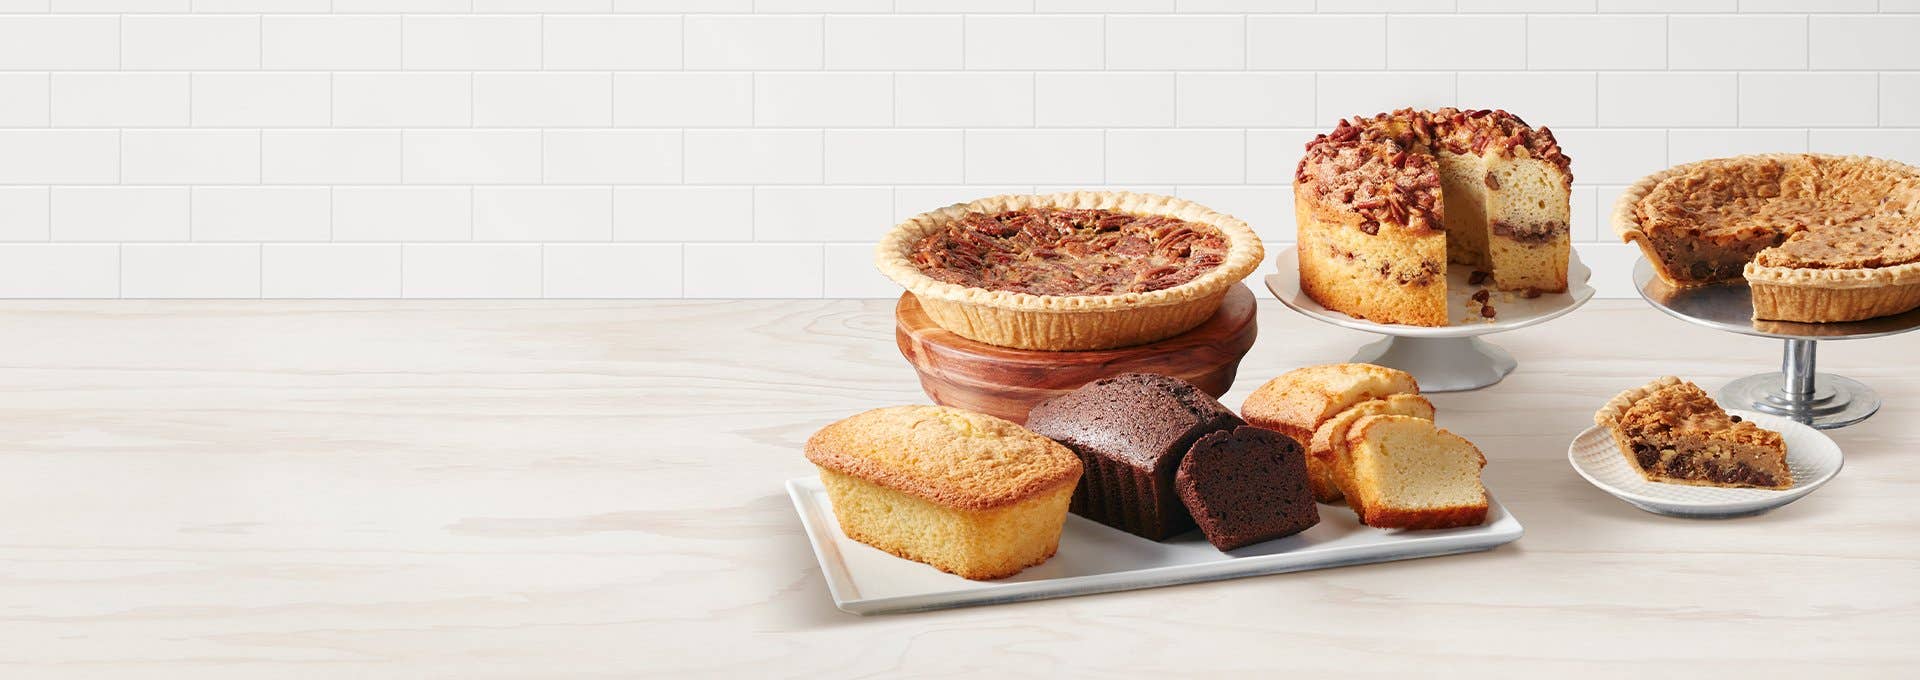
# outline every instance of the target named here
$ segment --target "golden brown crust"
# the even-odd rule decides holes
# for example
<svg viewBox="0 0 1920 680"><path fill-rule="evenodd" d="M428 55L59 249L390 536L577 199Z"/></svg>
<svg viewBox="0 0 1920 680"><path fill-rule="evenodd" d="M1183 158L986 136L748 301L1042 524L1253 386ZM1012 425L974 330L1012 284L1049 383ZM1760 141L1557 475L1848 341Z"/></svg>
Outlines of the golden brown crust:
<svg viewBox="0 0 1920 680"><path fill-rule="evenodd" d="M984 510L1009 506L1077 482L1082 470L1080 460L1067 447L1003 419L951 407L918 405L889 407L867 411L832 424L815 433L806 443L805 456L818 466L955 509Z"/></svg>
<svg viewBox="0 0 1920 680"><path fill-rule="evenodd" d="M1457 506L1409 511L1372 507L1356 510L1363 524L1374 527L1411 529L1415 530L1451 528L1469 526L1477 526L1484 523L1489 509L1488 504Z"/></svg>
<svg viewBox="0 0 1920 680"><path fill-rule="evenodd" d="M1146 343L1176 335L1202 322L1215 311L1227 290L1258 267L1265 254L1260 240L1245 222L1184 199L1143 193L1082 191L1040 195L1013 194L990 197L921 214L893 228L875 249L878 270L914 294L935 323L966 338L1001 346L1045 350L1103 349ZM1229 245L1224 262L1185 284L1159 290L1103 295L1042 295L968 287L938 280L923 273L911 260L916 245L928 235L940 231L971 213L994 213L1031 208L1087 209L1165 216L1210 226L1225 236Z"/></svg>
<svg viewBox="0 0 1920 680"><path fill-rule="evenodd" d="M1414 377L1403 371L1365 363L1343 363L1310 366L1292 370L1270 380L1252 393L1243 404L1241 414L1251 425L1279 431L1301 442L1310 442L1318 426L1339 412L1361 401L1404 393L1418 394L1419 387Z"/></svg>
<svg viewBox="0 0 1920 680"><path fill-rule="evenodd" d="M1622 419L1633 404L1654 393L1680 384L1682 381L1677 376L1664 376L1655 379L1644 385L1627 389L1615 395L1596 412L1594 418L1596 425L1612 428L1620 425Z"/></svg>

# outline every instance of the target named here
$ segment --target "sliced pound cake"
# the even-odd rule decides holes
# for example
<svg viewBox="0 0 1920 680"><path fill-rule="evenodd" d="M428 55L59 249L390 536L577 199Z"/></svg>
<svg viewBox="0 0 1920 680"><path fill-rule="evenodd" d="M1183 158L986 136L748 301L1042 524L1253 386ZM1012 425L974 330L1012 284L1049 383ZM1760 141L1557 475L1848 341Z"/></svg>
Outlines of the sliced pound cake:
<svg viewBox="0 0 1920 680"><path fill-rule="evenodd" d="M918 561L969 579L982 580L1008 577L1055 554L1069 503L1083 468L1068 448L1003 419L951 407L922 405L884 408L861 413L825 427L808 440L804 453L818 468L842 531L849 537L901 557Z"/></svg>
<svg viewBox="0 0 1920 680"><path fill-rule="evenodd" d="M1350 483L1352 465L1346 442L1346 435L1353 424L1363 417L1375 415L1400 415L1416 417L1431 421L1435 418L1435 410L1431 402L1418 394L1393 394L1383 398L1364 401L1349 407L1320 425L1308 447L1309 463L1323 471L1326 477L1320 482L1324 487L1316 486L1314 492L1315 498L1330 502L1344 498L1343 488Z"/></svg>
<svg viewBox="0 0 1920 680"><path fill-rule="evenodd" d="M1478 525L1485 522L1489 501L1479 476L1486 459L1472 443L1421 418L1401 415L1374 415L1361 418L1350 426L1346 438L1352 469L1348 486L1343 490L1348 503L1366 525L1385 528L1430 529Z"/></svg>
<svg viewBox="0 0 1920 680"><path fill-rule="evenodd" d="M1418 394L1418 382L1407 372L1365 363L1340 363L1305 367L1285 373L1267 382L1250 395L1243 405L1242 414L1249 424L1278 431L1305 445L1311 442L1317 430L1323 423L1356 404L1397 394ZM1316 499L1325 502L1337 502L1342 496L1333 482L1329 468L1311 455L1308 459L1309 480Z"/></svg>

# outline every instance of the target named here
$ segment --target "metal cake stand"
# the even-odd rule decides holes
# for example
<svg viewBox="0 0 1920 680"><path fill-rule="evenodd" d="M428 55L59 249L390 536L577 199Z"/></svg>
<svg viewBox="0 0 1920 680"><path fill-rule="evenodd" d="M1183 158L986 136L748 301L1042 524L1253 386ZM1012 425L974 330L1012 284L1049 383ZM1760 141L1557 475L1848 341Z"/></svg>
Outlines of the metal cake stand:
<svg viewBox="0 0 1920 680"><path fill-rule="evenodd" d="M1893 316L1843 323L1808 323L1756 320L1752 318L1753 311L1749 288L1743 281L1690 288L1677 288L1667 284L1656 275L1647 259L1638 259L1633 274L1637 290L1653 307L1677 318L1721 331L1784 340L1781 370L1735 379L1719 392L1722 405L1784 416L1820 429L1834 429L1858 423L1873 415L1883 402L1871 388L1854 379L1816 372L1816 341L1882 337L1920 329L1920 309Z"/></svg>
<svg viewBox="0 0 1920 680"><path fill-rule="evenodd" d="M1408 372L1417 379L1422 392L1448 392L1478 389L1496 384L1517 367L1517 360L1506 350L1478 337L1536 325L1569 313L1591 299L1596 291L1588 284L1592 271L1574 253L1569 260L1568 291L1526 299L1504 294L1496 304L1499 313L1495 319L1482 319L1468 310L1467 298L1482 285L1468 284L1471 268L1463 265L1448 266L1448 307L1455 324L1439 328L1377 323L1324 308L1299 289L1297 248L1289 246L1282 248L1275 260L1279 273L1266 276L1266 285L1284 305L1301 314L1337 326L1379 334L1387 337L1360 347L1351 361L1391 367Z"/></svg>

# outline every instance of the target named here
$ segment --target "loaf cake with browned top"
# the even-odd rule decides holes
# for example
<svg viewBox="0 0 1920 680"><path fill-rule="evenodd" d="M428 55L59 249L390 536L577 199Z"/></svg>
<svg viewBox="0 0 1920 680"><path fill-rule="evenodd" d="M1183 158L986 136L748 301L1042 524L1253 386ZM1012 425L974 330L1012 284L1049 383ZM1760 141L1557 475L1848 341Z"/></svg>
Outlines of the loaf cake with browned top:
<svg viewBox="0 0 1920 680"><path fill-rule="evenodd" d="M1087 473L1072 500L1071 511L1103 523L1156 541L1193 529L1196 524L1174 488L1179 463L1195 441L1208 434L1245 425L1241 419L1197 387L1178 379L1154 374L1128 373L1097 381L1037 405L1030 413L1026 425L1036 433L1060 442L1078 455Z"/></svg>
<svg viewBox="0 0 1920 680"><path fill-rule="evenodd" d="M1442 109L1430 111L1407 109L1341 121L1335 130L1310 141L1296 171L1294 186L1301 289L1324 307L1376 322L1429 326L1448 326L1446 264L1454 261L1490 274L1494 288L1533 295L1566 291L1569 255L1570 162L1547 127L1533 128L1507 111Z"/></svg>
<svg viewBox="0 0 1920 680"><path fill-rule="evenodd" d="M1006 578L1055 554L1070 500L1083 470L1079 459L1064 446L1003 419L949 407L920 405L874 409L834 423L815 433L804 446L807 458L818 467L843 534L862 543L972 580Z"/></svg>

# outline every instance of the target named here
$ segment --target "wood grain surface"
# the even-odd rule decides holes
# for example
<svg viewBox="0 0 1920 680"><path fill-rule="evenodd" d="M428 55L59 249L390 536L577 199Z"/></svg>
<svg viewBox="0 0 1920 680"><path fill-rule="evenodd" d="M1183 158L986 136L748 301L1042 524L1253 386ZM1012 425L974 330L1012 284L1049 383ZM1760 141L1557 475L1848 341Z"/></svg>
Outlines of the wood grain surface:
<svg viewBox="0 0 1920 680"><path fill-rule="evenodd" d="M1725 521L1690 521L1646 515L1588 485L1567 466L1566 445L1610 394L1673 372L1709 386L1778 366L1779 343L1693 328L1632 301L1597 301L1561 320L1493 337L1521 361L1502 384L1477 392L1434 395L1443 425L1476 441L1489 458L1486 483L1528 528L1523 539L1493 552L1003 606L864 619L835 610L781 483L811 473L799 447L818 426L867 408L926 399L893 342L893 301L622 302L9 302L0 318L0 519L0 675L11 678L602 677L1180 676L1230 674L1730 677L1909 677L1920 657L1920 479L1920 335L1821 344L1820 367L1866 381L1889 400L1876 418L1833 434L1847 454L1846 468L1827 488L1770 515ZM1345 359L1369 335L1325 326L1263 301L1260 336L1226 402L1234 407L1265 378L1300 365Z"/></svg>
<svg viewBox="0 0 1920 680"><path fill-rule="evenodd" d="M970 340L939 326L925 313L912 293L904 293L895 307L896 340L902 355L918 374L924 391L934 403L970 409L1023 424L1032 406L1102 378L1127 372L1149 372L1181 378L1217 397L1225 394L1234 382L1239 362L1257 340L1256 299L1244 285L1236 285L1225 294L1219 311L1194 329L1165 340L1132 347L1101 350L1056 352L1005 348Z"/></svg>

